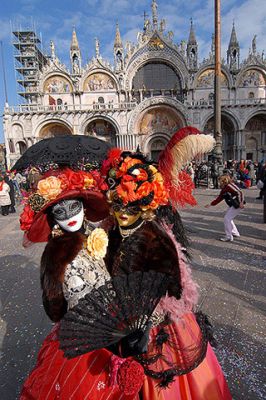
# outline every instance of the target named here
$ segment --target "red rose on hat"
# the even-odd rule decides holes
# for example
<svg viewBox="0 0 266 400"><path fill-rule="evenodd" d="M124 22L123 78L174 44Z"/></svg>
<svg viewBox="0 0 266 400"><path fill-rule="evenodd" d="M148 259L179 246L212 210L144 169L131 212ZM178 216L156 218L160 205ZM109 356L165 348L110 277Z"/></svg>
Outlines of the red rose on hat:
<svg viewBox="0 0 266 400"><path fill-rule="evenodd" d="M29 205L26 205L21 215L20 216L20 226L21 230L28 231L31 226L35 214L34 212Z"/></svg>

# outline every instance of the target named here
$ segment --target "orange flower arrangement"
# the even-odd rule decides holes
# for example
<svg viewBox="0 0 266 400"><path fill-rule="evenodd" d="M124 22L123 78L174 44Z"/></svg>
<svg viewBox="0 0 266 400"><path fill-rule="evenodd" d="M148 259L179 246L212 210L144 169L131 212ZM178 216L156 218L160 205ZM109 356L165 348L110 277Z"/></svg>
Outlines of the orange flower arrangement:
<svg viewBox="0 0 266 400"><path fill-rule="evenodd" d="M137 164L143 163L141 161L141 160L129 157L126 157L125 159L116 172L116 177L118 178L123 176L128 170L129 169L133 166Z"/></svg>
<svg viewBox="0 0 266 400"><path fill-rule="evenodd" d="M134 181L128 182L122 181L120 185L118 185L116 191L119 197L122 199L123 203L123 204L127 205L130 202L136 201L138 198L135 191L137 186L135 182L132 182Z"/></svg>
<svg viewBox="0 0 266 400"><path fill-rule="evenodd" d="M120 162L117 161L117 156L114 164L110 158L106 162L106 166L109 166L109 170L105 170L106 174L110 177L112 186L115 190L118 201L120 200L124 206L130 206L133 202L132 206L138 205L140 209L156 209L158 206L167 204L169 200L169 192L165 186L163 178L161 174L154 165L148 163L145 159L127 155L123 159L123 152L120 156Z"/></svg>

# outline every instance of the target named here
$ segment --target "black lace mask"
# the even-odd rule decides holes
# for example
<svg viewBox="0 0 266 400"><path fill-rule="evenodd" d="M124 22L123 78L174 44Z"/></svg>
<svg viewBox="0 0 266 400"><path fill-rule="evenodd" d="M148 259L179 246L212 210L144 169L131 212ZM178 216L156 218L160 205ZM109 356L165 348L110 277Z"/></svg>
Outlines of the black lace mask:
<svg viewBox="0 0 266 400"><path fill-rule="evenodd" d="M69 219L81 212L83 206L82 201L75 199L70 199L66 200L62 200L60 201L52 207L52 213L55 220L62 221Z"/></svg>

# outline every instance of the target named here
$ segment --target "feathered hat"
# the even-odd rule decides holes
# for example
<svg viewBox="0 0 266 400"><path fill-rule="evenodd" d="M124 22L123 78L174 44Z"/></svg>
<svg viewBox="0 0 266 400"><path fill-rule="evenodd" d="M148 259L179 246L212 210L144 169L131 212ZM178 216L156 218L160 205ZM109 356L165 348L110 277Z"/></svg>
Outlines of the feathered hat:
<svg viewBox="0 0 266 400"><path fill-rule="evenodd" d="M169 189L171 202L173 206L184 205L187 203L191 205L195 205L196 201L192 194L192 190L194 189L194 185L189 175L181 169L196 157L209 152L215 147L215 139L210 135L202 134L197 128L190 126L186 127L182 128L175 133L164 150L160 153L158 167L164 178L165 184Z"/></svg>
<svg viewBox="0 0 266 400"><path fill-rule="evenodd" d="M111 202L122 207L135 207L140 210L155 209L162 205L170 203L175 208L186 204L195 205L196 201L192 193L194 186L190 176L186 172L182 170L185 164L201 154L208 153L213 149L215 142L212 136L203 134L196 128L188 126L176 132L160 155L158 164L154 162L147 160L144 155L140 153L124 152L119 149L113 149L109 152L108 157L103 163L102 172L107 178L107 183L109 187L109 195Z"/></svg>

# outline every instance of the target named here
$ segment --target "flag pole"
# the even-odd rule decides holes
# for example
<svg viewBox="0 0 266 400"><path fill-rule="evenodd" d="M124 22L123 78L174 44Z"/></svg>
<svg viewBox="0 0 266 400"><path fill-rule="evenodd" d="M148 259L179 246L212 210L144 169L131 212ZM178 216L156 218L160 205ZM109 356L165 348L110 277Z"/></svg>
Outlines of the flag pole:
<svg viewBox="0 0 266 400"><path fill-rule="evenodd" d="M221 117L221 5L220 0L215 0L215 68L214 91L214 95L215 99L214 104L214 136L216 143L214 150L214 156L220 165L223 163L222 146Z"/></svg>

